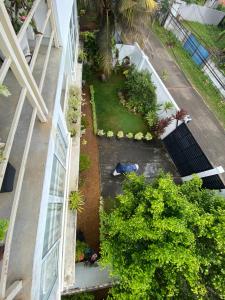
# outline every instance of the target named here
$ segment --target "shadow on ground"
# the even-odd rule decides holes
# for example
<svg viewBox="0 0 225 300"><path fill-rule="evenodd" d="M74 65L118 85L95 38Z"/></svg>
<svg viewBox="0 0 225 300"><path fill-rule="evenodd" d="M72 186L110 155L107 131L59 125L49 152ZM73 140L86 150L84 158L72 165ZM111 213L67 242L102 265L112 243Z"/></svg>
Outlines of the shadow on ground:
<svg viewBox="0 0 225 300"><path fill-rule="evenodd" d="M116 177L112 176L112 172L118 162L125 163L125 162L136 163L139 165L138 174L144 174L147 179L151 180L158 174L160 170L171 173L175 180L175 181L179 181L180 178L175 166L170 158L161 141L155 140L149 142L145 141L137 141L125 139L119 140L115 138L110 139L104 138L99 138L100 163L101 177L101 194L105 201L105 205L111 206L110 199L121 192L121 186L124 176L118 176Z"/></svg>

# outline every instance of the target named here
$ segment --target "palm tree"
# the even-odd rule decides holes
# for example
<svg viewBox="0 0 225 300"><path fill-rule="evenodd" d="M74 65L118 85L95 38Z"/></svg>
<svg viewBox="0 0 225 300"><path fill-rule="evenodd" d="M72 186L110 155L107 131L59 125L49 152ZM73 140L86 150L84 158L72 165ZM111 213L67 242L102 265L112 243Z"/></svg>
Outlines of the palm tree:
<svg viewBox="0 0 225 300"><path fill-rule="evenodd" d="M124 28L131 31L135 34L138 30L138 26L144 25L149 18L151 14L156 6L155 0L80 0L79 3L80 7L88 7L92 9L95 9L98 16L100 30L98 36L98 42L101 55L101 64L102 70L104 74L109 75L111 71L112 67L112 39L115 32L122 32Z"/></svg>

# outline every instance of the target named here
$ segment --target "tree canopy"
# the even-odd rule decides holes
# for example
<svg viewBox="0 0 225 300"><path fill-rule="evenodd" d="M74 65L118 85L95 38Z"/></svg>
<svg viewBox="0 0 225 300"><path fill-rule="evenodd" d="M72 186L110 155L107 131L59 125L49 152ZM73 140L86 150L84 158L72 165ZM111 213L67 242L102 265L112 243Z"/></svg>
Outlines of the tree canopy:
<svg viewBox="0 0 225 300"><path fill-rule="evenodd" d="M143 176L138 176L130 173L123 184L123 194L116 196L117 207L114 211L107 213L103 212L101 216L101 253L103 265L111 265L114 275L120 279L120 284L112 289L111 294L112 299L187 299L224 299L225 293L225 199L214 192L202 188L202 181L197 177L192 180L177 186L169 175L162 174L151 183L147 183Z"/></svg>

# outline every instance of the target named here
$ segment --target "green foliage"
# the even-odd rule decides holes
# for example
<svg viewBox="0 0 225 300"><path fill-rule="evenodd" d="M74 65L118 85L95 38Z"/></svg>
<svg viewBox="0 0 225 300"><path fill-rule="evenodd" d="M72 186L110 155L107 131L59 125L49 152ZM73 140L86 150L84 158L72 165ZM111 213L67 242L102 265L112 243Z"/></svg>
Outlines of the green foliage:
<svg viewBox="0 0 225 300"><path fill-rule="evenodd" d="M0 241L4 241L6 233L7 232L9 223L7 219L0 219Z"/></svg>
<svg viewBox="0 0 225 300"><path fill-rule="evenodd" d="M67 296L63 296L62 299L63 300L94 300L95 298L93 294L92 293L84 292L85 293L81 293Z"/></svg>
<svg viewBox="0 0 225 300"><path fill-rule="evenodd" d="M5 160L4 155L4 150L2 149L0 149L0 163Z"/></svg>
<svg viewBox="0 0 225 300"><path fill-rule="evenodd" d="M142 132L139 132L135 134L134 139L137 140L142 140L144 136Z"/></svg>
<svg viewBox="0 0 225 300"><path fill-rule="evenodd" d="M72 211L78 210L76 211L81 212L83 209L84 202L84 198L81 192L79 191L73 191L70 193L69 200L69 206Z"/></svg>
<svg viewBox="0 0 225 300"><path fill-rule="evenodd" d="M83 47L85 55L85 61L87 61L92 67L97 68L99 67L99 63L100 59L99 55L99 51L96 38L96 33L94 32L85 31L80 33L80 37L83 42Z"/></svg>
<svg viewBox="0 0 225 300"><path fill-rule="evenodd" d="M84 242L77 240L76 243L75 260L77 262L79 262L83 258L85 253L85 249L89 248L88 247L88 245Z"/></svg>
<svg viewBox="0 0 225 300"><path fill-rule="evenodd" d="M128 139L132 139L133 137L133 133L130 132L126 134L126 136Z"/></svg>
<svg viewBox="0 0 225 300"><path fill-rule="evenodd" d="M152 140L153 137L151 133L147 132L145 136L145 140L149 141Z"/></svg>
<svg viewBox="0 0 225 300"><path fill-rule="evenodd" d="M11 94L6 86L2 84L0 84L0 95L2 95L6 97L10 96Z"/></svg>
<svg viewBox="0 0 225 300"><path fill-rule="evenodd" d="M151 128L157 123L158 119L157 114L156 116L156 112L152 111L150 111L146 114L145 118L147 121L150 128Z"/></svg>
<svg viewBox="0 0 225 300"><path fill-rule="evenodd" d="M179 185L175 184L170 176L162 174L151 183L146 182L145 178L132 173L127 178L123 185L123 193L119 195L115 199L118 203L117 207L110 213L101 212L101 254L102 264L112 266L113 275L120 277L120 284L112 289L112 299L212 299L211 296L217 295L215 299L223 299L225 295L225 230L225 202L223 197L212 191L206 190L201 187L202 181L196 177L192 180Z"/></svg>
<svg viewBox="0 0 225 300"><path fill-rule="evenodd" d="M144 120L140 114L136 115L132 112L128 111L127 107L123 106L118 97L118 92L123 90L125 78L120 72L112 73L109 79L105 82L100 81L94 73L92 76L92 81L94 86L95 92L95 101L97 117L98 128L104 129L104 131L113 130L115 133L121 130L125 132L136 132L141 131L146 133L148 131Z"/></svg>
<svg viewBox="0 0 225 300"><path fill-rule="evenodd" d="M98 129L97 120L96 112L95 99L95 93L93 85L90 85L90 94L91 98L90 102L92 106L92 110L93 126L93 130L94 134L97 134L97 127Z"/></svg>
<svg viewBox="0 0 225 300"><path fill-rule="evenodd" d="M89 123L87 119L84 115L82 115L81 120L81 125L82 129L86 129L89 125Z"/></svg>
<svg viewBox="0 0 225 300"><path fill-rule="evenodd" d="M114 136L114 135L113 131L108 131L106 135L108 135L106 136L110 138Z"/></svg>
<svg viewBox="0 0 225 300"><path fill-rule="evenodd" d="M78 60L78 61L82 63L83 62L84 64L87 60L87 55L86 51L82 50L84 49L79 49Z"/></svg>
<svg viewBox="0 0 225 300"><path fill-rule="evenodd" d="M81 154L80 157L80 163L79 168L80 172L81 172L85 171L89 169L91 164L91 161L89 156L84 154Z"/></svg>
<svg viewBox="0 0 225 300"><path fill-rule="evenodd" d="M171 101L167 101L163 103L163 109L166 113L167 112L173 108L174 106Z"/></svg>
<svg viewBox="0 0 225 300"><path fill-rule="evenodd" d="M145 72L140 72L138 71L132 67L126 76L125 85L124 89L127 97L127 99L130 103L136 107L138 112L145 114L146 114L150 111L155 111L156 109L156 96L155 87L151 81L151 77L149 73Z"/></svg>
<svg viewBox="0 0 225 300"><path fill-rule="evenodd" d="M105 134L104 130L102 129L98 129L97 134L99 136L104 136Z"/></svg>
<svg viewBox="0 0 225 300"><path fill-rule="evenodd" d="M79 106L81 102L81 95L80 91L77 87L73 86L75 87L71 87L69 91L68 107L67 116L67 125L72 137L76 135L77 131L76 124L80 115L79 110Z"/></svg>
<svg viewBox="0 0 225 300"><path fill-rule="evenodd" d="M118 137L119 139L124 137L124 135L123 131L118 131L117 135L117 139Z"/></svg>

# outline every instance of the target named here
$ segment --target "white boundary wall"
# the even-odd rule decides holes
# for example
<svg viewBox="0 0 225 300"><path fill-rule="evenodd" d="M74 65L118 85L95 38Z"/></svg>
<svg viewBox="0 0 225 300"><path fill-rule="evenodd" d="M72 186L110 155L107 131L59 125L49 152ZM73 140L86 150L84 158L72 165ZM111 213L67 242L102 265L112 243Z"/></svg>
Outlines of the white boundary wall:
<svg viewBox="0 0 225 300"><path fill-rule="evenodd" d="M158 110L158 115L160 119L172 116L174 114L180 109L162 81L152 65L149 60L149 59L141 49L139 45L136 43L133 45L127 45L117 44L116 46L119 51L119 61L122 62L123 58L127 56L130 58L131 63L135 65L139 71L146 71L151 74L152 81L156 87L157 103L162 104L169 101L173 104L173 108L166 112L162 110ZM176 128L176 121L172 121L172 122L166 129L165 133L161 137L162 140L165 137L170 133Z"/></svg>
<svg viewBox="0 0 225 300"><path fill-rule="evenodd" d="M176 1L173 5L171 9L172 13L176 16L176 15L180 15L181 18L188 21L198 22L202 24L214 25L218 25L224 17L225 13L221 11L204 6L202 6L194 4L187 4L183 1Z"/></svg>

